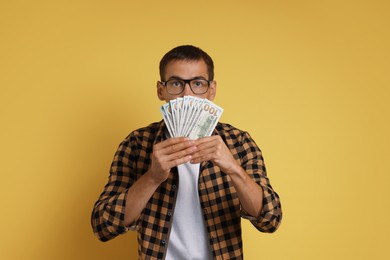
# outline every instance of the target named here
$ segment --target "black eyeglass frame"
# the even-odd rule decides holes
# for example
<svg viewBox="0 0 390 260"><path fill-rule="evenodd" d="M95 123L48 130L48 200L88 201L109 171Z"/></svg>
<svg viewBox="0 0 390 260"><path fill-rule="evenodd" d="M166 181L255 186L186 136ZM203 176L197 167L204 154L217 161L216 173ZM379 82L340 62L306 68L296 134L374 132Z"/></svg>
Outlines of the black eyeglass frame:
<svg viewBox="0 0 390 260"><path fill-rule="evenodd" d="M210 84L214 81L210 80L207 80L202 77L202 78L185 79L175 78L170 79L164 82L163 81L159 81L163 86L167 88L167 92L170 94L174 95L178 95L182 93L185 89L186 84L188 84L192 92L197 95L201 95L205 93L209 90L210 86ZM169 91L167 87L167 82L173 80L175 80L184 82L184 84L182 90L178 93L173 93L169 92ZM207 82L207 88L204 92L200 93L197 93L193 90L191 85L191 81L195 81L196 80L203 80Z"/></svg>

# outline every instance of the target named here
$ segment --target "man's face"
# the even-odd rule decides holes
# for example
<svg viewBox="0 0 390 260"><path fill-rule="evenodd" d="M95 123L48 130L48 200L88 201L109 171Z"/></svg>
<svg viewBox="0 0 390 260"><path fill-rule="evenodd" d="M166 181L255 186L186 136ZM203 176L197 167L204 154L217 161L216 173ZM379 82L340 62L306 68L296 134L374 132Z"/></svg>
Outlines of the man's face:
<svg viewBox="0 0 390 260"><path fill-rule="evenodd" d="M197 61L173 60L167 64L165 71L165 81L172 79L181 79L186 80L193 79L197 78L197 79L201 78L209 80L208 72L206 63L202 60ZM216 82L212 81L209 88L207 92L203 94L194 94L190 88L189 84L185 84L184 90L179 94L172 94L168 93L167 88L159 82L157 84L157 94L159 99L168 102L173 99L180 97L186 96L193 96L201 98L206 98L212 101L215 97L216 91Z"/></svg>

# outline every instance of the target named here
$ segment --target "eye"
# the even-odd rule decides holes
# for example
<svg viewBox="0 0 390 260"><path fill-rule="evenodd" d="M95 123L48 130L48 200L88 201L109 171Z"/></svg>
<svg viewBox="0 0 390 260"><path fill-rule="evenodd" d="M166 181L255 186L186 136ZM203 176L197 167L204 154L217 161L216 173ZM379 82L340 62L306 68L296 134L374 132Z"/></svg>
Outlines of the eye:
<svg viewBox="0 0 390 260"><path fill-rule="evenodd" d="M169 83L168 84L169 86L177 88L182 86L183 84L181 81L177 80L171 80L167 82Z"/></svg>
<svg viewBox="0 0 390 260"><path fill-rule="evenodd" d="M195 80L191 82L192 84L192 86L197 87L202 87L206 85L207 84L206 81L202 80Z"/></svg>

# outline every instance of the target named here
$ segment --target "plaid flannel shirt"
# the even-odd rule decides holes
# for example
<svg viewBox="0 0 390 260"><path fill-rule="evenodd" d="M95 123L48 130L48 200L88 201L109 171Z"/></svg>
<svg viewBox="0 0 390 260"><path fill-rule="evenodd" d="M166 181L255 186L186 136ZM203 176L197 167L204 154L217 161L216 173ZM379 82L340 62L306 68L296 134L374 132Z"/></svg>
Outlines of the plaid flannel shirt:
<svg viewBox="0 0 390 260"><path fill-rule="evenodd" d="M120 145L115 155L111 166L109 180L94 207L92 215L92 225L95 235L102 241L107 241L130 230L138 230L138 253L140 259L161 259L165 258L174 211L176 196L178 189L178 172L176 166L172 171L167 180L161 184L150 199L138 220L131 227L127 227L123 224L127 190L139 178L149 169L154 144L166 139L166 125L161 121L132 132ZM241 231L241 217L249 219L254 226L262 232L274 232L280 224L282 216L281 206L279 197L272 187L267 177L262 155L260 150L247 132L239 130L228 124L218 123L213 134L220 135L235 158L248 174L263 189L263 206L262 211L258 217L252 217L242 210L237 194L229 177L210 161L201 163L198 187L201 206L214 259L243 259L243 255Z"/></svg>

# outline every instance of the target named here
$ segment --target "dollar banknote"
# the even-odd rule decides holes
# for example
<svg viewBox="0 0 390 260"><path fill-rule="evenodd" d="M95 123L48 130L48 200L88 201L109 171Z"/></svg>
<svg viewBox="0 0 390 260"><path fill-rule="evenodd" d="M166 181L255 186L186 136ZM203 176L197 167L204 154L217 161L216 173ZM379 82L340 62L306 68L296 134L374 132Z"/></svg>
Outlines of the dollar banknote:
<svg viewBox="0 0 390 260"><path fill-rule="evenodd" d="M160 112L162 113L163 119L167 127L170 137L177 137L181 136L188 137L192 139L197 139L202 137L211 135L223 112L223 109L207 99L203 99L191 96L185 96L182 98L178 98L170 101L160 107Z"/></svg>

